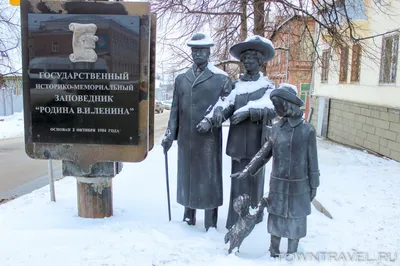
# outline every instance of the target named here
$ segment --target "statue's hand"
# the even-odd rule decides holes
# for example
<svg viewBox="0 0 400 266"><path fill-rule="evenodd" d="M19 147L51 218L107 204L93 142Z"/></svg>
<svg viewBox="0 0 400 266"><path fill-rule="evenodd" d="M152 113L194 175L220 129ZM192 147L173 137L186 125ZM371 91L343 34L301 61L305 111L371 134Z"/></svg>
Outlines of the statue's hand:
<svg viewBox="0 0 400 266"><path fill-rule="evenodd" d="M208 120L205 119L203 120L196 126L196 130L200 133L204 133L210 130L211 129L211 125Z"/></svg>
<svg viewBox="0 0 400 266"><path fill-rule="evenodd" d="M230 177L234 179L236 178L237 179L242 179L247 178L249 174L248 171L244 170L245 171L238 172L231 175Z"/></svg>
<svg viewBox="0 0 400 266"><path fill-rule="evenodd" d="M224 122L224 117L222 112L223 108L219 106L220 107L215 108L213 115L213 118L212 118L216 127L221 127L223 122Z"/></svg>
<svg viewBox="0 0 400 266"><path fill-rule="evenodd" d="M312 188L310 194L311 201L316 197L317 189L316 188Z"/></svg>
<svg viewBox="0 0 400 266"><path fill-rule="evenodd" d="M241 122L249 117L249 112L247 111L243 111L245 112L239 112L235 114L231 117L231 123L233 124L237 124Z"/></svg>
<svg viewBox="0 0 400 266"><path fill-rule="evenodd" d="M274 109L267 108L267 115L266 113L267 117L267 120L272 120L277 116L275 111L274 110Z"/></svg>
<svg viewBox="0 0 400 266"><path fill-rule="evenodd" d="M173 140L169 138L168 139L167 137L163 139L161 143L161 145L162 145L164 149L164 153L167 153L168 151L171 147L173 143Z"/></svg>
<svg viewBox="0 0 400 266"><path fill-rule="evenodd" d="M268 206L269 202L269 198L265 197L263 197L260 201L260 207L262 208L266 208Z"/></svg>

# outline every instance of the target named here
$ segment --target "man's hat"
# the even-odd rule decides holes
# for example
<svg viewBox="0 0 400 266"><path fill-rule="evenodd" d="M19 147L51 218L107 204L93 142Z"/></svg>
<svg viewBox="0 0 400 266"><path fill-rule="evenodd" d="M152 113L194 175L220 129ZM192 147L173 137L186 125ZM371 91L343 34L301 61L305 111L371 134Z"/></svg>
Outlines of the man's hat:
<svg viewBox="0 0 400 266"><path fill-rule="evenodd" d="M248 50L255 50L259 52L263 55L264 59L264 63L270 60L274 57L275 53L275 50L273 45L271 41L263 37L256 35L254 36L248 37L245 41L232 46L230 49L230 54L235 58L239 60L240 60L240 55L244 52Z"/></svg>
<svg viewBox="0 0 400 266"><path fill-rule="evenodd" d="M270 93L270 98L274 97L275 96L281 98L297 105L300 107L304 105L304 102L297 96L298 92L297 87L293 85L285 83L281 83L278 88L274 90Z"/></svg>
<svg viewBox="0 0 400 266"><path fill-rule="evenodd" d="M197 33L193 35L191 39L187 44L190 47L197 47L201 48L203 47L208 48L214 46L214 43L210 36L203 33Z"/></svg>

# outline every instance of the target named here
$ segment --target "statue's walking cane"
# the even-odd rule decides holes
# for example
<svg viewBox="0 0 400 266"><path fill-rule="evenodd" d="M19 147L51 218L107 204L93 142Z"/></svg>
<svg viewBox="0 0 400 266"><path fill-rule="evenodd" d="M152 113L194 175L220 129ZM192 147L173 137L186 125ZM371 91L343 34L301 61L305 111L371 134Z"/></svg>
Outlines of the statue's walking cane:
<svg viewBox="0 0 400 266"><path fill-rule="evenodd" d="M171 221L171 215L170 198L169 181L168 161L168 157L166 149L164 148L165 165L166 177L166 181L167 195L168 207L169 221Z"/></svg>

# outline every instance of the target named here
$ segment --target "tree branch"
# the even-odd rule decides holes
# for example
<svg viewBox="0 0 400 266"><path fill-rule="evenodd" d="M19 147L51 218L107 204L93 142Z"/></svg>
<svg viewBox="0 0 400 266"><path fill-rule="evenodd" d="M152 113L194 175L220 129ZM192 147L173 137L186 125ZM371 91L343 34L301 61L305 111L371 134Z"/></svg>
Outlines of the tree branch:
<svg viewBox="0 0 400 266"><path fill-rule="evenodd" d="M354 38L353 36L354 41L357 42L364 40L372 39L375 38L383 36L388 34L395 33L400 33L400 28L398 29L393 30L378 34L372 35L366 37L358 38Z"/></svg>

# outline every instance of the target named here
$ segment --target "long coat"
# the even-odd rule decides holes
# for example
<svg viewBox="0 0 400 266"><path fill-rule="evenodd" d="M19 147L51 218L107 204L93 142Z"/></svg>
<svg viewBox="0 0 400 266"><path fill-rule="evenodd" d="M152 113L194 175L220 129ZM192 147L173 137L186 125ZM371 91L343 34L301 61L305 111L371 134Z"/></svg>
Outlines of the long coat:
<svg viewBox="0 0 400 266"><path fill-rule="evenodd" d="M311 206L310 189L319 187L319 173L317 153L316 136L315 131L312 125L300 118L294 119L284 119L273 125L267 141L248 166L248 170L250 174L254 174L273 157L272 169L269 186L269 204L267 208L268 213L289 219L298 218L303 218L311 213Z"/></svg>
<svg viewBox="0 0 400 266"><path fill-rule="evenodd" d="M254 82L249 81L242 78L234 84L233 93L235 94L234 102L224 110L224 117L229 118L237 111L239 112L245 109L249 111L249 117L237 124L230 124L226 150L226 154L232 158L232 165L231 172L235 173L243 170L244 168L261 148L263 144L262 136L263 134L263 126L272 124L268 116L269 112L266 111L267 105L264 101L255 108L250 102L261 101L265 95L274 89L273 85L262 76L261 76ZM244 180L231 179L231 184L229 208L226 226L229 230L235 224L238 218L238 214L234 211L233 202L236 197L245 194L250 195L251 207L256 208L264 193L264 181L265 177L263 169L250 179ZM236 94L234 90L240 90Z"/></svg>
<svg viewBox="0 0 400 266"><path fill-rule="evenodd" d="M206 67L204 71L196 78L192 67L186 73L178 75L176 79L173 98L168 126L171 136L178 144L178 153L177 202L183 206L195 209L211 209L222 205L223 201L222 166L222 128L215 128L205 133L198 133L196 126L212 108L221 96L226 96L230 93L232 85L231 81L229 77L221 74L216 74L212 72Z"/></svg>

